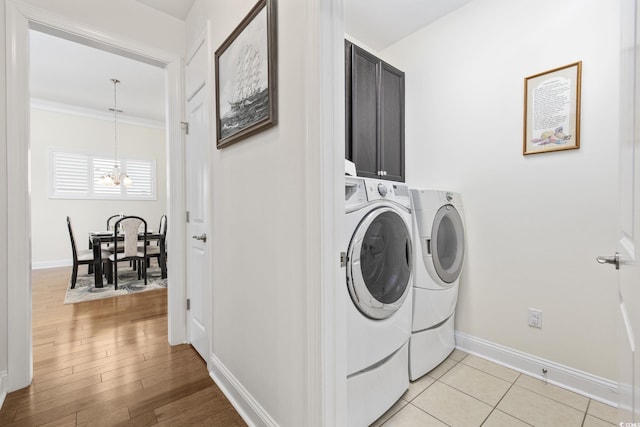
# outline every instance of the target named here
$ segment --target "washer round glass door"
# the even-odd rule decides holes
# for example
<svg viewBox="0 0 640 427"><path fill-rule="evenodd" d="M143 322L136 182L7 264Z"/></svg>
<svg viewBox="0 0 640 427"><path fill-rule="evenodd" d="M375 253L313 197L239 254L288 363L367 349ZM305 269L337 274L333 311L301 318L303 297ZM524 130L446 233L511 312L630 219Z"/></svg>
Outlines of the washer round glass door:
<svg viewBox="0 0 640 427"><path fill-rule="evenodd" d="M348 252L347 275L347 283L350 295L357 308L364 314L374 319L383 319L389 317L400 308L407 295L410 288L411 268L411 240L409 231L405 222L395 209L388 207L383 207L373 210L367 214L358 226L352 238Z"/></svg>
<svg viewBox="0 0 640 427"><path fill-rule="evenodd" d="M462 270L464 254L464 230L462 220L458 212L453 205L448 204L441 207L437 212L434 219L431 238L431 249L433 262L436 272L440 279L446 283L452 283L457 280Z"/></svg>

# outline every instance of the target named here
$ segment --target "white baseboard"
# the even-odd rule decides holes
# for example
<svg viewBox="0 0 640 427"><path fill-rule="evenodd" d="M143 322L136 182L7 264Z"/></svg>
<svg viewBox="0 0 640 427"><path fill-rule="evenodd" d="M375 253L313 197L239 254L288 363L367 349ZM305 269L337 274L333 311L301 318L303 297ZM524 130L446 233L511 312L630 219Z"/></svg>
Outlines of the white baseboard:
<svg viewBox="0 0 640 427"><path fill-rule="evenodd" d="M497 344L456 331L455 333L456 347L464 351L484 358L539 379L548 381L550 383L612 406L618 407L618 384L613 381L525 353ZM547 369L546 376L541 373L543 368Z"/></svg>
<svg viewBox="0 0 640 427"><path fill-rule="evenodd" d="M210 375L215 382L239 414L248 425L254 427L277 427L278 425L267 412L244 387L217 357L215 354L211 353L211 368Z"/></svg>
<svg viewBox="0 0 640 427"><path fill-rule="evenodd" d="M5 400L7 393L7 386L6 388L7 380L7 375L8 375L7 371L0 371L0 409L1 409Z"/></svg>
<svg viewBox="0 0 640 427"><path fill-rule="evenodd" d="M38 262L32 262L32 269L36 270L39 269L55 268L60 267L72 266L73 262L71 259L65 259L61 260L46 261Z"/></svg>

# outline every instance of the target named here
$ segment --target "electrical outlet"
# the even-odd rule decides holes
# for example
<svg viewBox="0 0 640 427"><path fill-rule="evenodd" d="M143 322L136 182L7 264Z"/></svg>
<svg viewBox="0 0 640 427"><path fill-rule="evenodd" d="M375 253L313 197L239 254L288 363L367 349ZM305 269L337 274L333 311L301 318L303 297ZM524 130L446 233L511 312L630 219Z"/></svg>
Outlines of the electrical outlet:
<svg viewBox="0 0 640 427"><path fill-rule="evenodd" d="M529 308L528 315L528 325L532 327L539 328L543 327L542 326L542 321L541 317L542 315L542 311L538 309Z"/></svg>

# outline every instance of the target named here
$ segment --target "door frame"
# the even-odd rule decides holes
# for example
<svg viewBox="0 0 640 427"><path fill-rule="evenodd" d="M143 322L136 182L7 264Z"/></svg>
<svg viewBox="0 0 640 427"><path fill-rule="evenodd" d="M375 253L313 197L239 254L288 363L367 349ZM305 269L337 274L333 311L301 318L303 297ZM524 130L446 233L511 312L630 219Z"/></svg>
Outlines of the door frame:
<svg viewBox="0 0 640 427"><path fill-rule="evenodd" d="M347 302L338 286L345 285L346 270L340 263L340 253L348 248L343 247L344 235L344 195L345 108L344 17L344 0L308 0L306 20L305 49L308 55L304 62L306 123L306 141L308 157L305 167L308 224L306 229L307 301L307 330L310 371L308 377L308 426L334 426L347 425L347 389L346 314Z"/></svg>
<svg viewBox="0 0 640 427"><path fill-rule="evenodd" d="M8 327L7 342L8 348L7 391L14 391L27 386L31 383L33 371L33 357L31 315L31 225L29 153L30 149L29 42L29 30L33 28L48 29L72 35L88 44L164 67L165 71L166 137L168 192L168 243L172 251L172 264L167 277L174 285L168 288L168 340L172 346L186 341L185 304L185 252L183 156L184 148L183 134L180 124L184 115L183 96L183 62L179 55L154 48L125 37L97 29L16 0L6 0L6 12L7 150L8 226L7 239L12 248L7 254L7 265L8 301Z"/></svg>

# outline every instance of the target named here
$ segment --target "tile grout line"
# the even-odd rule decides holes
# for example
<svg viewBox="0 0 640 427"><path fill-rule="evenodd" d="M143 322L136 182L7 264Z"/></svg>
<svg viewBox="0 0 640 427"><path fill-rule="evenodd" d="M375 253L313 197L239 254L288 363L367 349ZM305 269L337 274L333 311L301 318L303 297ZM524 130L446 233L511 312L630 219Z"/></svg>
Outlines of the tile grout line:
<svg viewBox="0 0 640 427"><path fill-rule="evenodd" d="M542 394L534 390L528 388L521 385L516 385L524 390L525 390L543 398L550 400L564 406L575 410L579 412L584 412L582 410L570 405L560 401L547 395ZM580 397L588 399L587 410L591 399L568 390L561 388L563 387L556 386L552 384L545 383L545 385L550 385L548 386L556 387L561 390L567 392L575 394ZM519 375L524 375L537 380L537 378L531 376L523 373ZM584 411L586 413L586 408Z"/></svg>
<svg viewBox="0 0 640 427"><path fill-rule="evenodd" d="M448 426L448 424L427 411L414 404L413 401L437 383L455 390L464 395L469 397L478 402L491 407L491 411L484 419L480 425L484 425L494 412L497 410L527 425L531 424L507 412L502 411L498 406L515 386L532 393L544 399L554 402L563 406L583 413L581 426L584 426L592 400L588 399L586 410L582 410L554 398L515 383L524 375L535 380L537 379L526 374L515 371L518 375L511 381L487 371L481 368L470 365L464 362L470 354L466 353L459 360L453 359L450 354L445 360L450 360L453 364L436 378L425 374L434 381L409 400L405 400L406 404L386 420L381 426L387 425L387 422L392 419L405 409L407 405L411 405L415 408ZM495 405L489 404L470 394L444 382L442 379L460 363L467 367L488 375L496 379L510 383L508 388ZM607 421L595 416L593 417L608 423ZM569 392L570 391L557 387L561 390Z"/></svg>
<svg viewBox="0 0 640 427"><path fill-rule="evenodd" d="M570 408L583 413L583 410L563 402L557 399L528 388L521 385L515 384L520 377L524 375L524 376L529 377L535 380L542 381L537 378L531 375L516 371L518 375L512 384L522 388L523 389L539 396ZM590 403L592 399L580 395L576 393L553 384L550 384L545 381L545 385L549 384L548 385L552 387L555 387L565 392L574 394L580 397L586 398L589 402L586 409L588 409ZM475 369L485 373L499 379L506 381L504 378L499 377L482 369L463 363L464 365ZM475 356L481 359L486 360L479 356ZM504 368L509 369L509 368L503 366ZM586 415L587 410L584 411ZM596 418L600 419L602 418L596 417ZM605 420L601 421L609 422Z"/></svg>
<svg viewBox="0 0 640 427"><path fill-rule="evenodd" d="M522 374L523 373L518 373L518 374L507 390L495 405L490 413L486 418L481 425L483 425L495 411L496 410L497 410L523 423L531 426L531 424L507 412L501 411L503 410L498 409L498 406L506 396L516 384L515 384Z"/></svg>
<svg viewBox="0 0 640 427"><path fill-rule="evenodd" d="M492 405L489 404L465 392L443 382L439 380L438 380L431 384L428 388L432 386L433 384L438 383L439 383L444 386L452 389L466 396L471 398L476 401L484 405L491 407ZM432 416L434 416L426 411L422 411L427 413Z"/></svg>
<svg viewBox="0 0 640 427"><path fill-rule="evenodd" d="M413 404L412 402L416 399L422 394L438 382L440 382L439 378L441 378L452 369L461 362L454 359L450 359L450 355L444 360L450 360L455 363L438 378L436 378L429 376L429 372L425 375L434 380L433 382L426 387L415 396L411 400L407 401L407 405L406 405L398 411L383 423L380 427L382 427L404 409L409 405L417 409L447 426L450 427L452 426L432 414ZM467 354L460 360L463 360L468 354ZM440 384L446 385L444 382Z"/></svg>
<svg viewBox="0 0 640 427"><path fill-rule="evenodd" d="M594 399L589 399L589 402L585 411L585 414L582 425L584 426L584 424L586 421L587 416L590 416L605 423L616 426L609 420L604 419L596 415L592 414L589 413L589 408L590 410L591 405L594 401Z"/></svg>
<svg viewBox="0 0 640 427"><path fill-rule="evenodd" d="M475 369L493 377L507 382L512 382L510 381L498 376L484 370L480 368L469 365L461 361L461 363L468 367ZM522 373L498 364L495 364L501 368L507 369L512 371L516 373L517 375L515 380L513 380L512 385L519 378ZM482 359L491 363L495 363L486 359ZM475 356L479 358L481 357L477 356Z"/></svg>
<svg viewBox="0 0 640 427"><path fill-rule="evenodd" d="M609 420L605 420L605 419L599 417L592 414L587 414L589 413L585 414L594 418L607 424L614 426L616 426L616 424L612 424ZM586 415L585 417L586 420Z"/></svg>
<svg viewBox="0 0 640 427"><path fill-rule="evenodd" d="M567 404L561 401L551 397L547 395L542 394L536 391L520 385L518 386L528 391L537 395L578 411L582 413L582 410L573 406ZM539 381L539 379L527 374L517 371L513 371L519 374L518 375L511 385L516 385L517 380L523 375ZM482 369L463 363L466 366L470 367L502 380L508 381L503 378L497 376ZM565 392L575 394L580 397L587 397L576 394L576 393L553 384L549 384L545 382L545 384L555 387ZM589 402L588 401L587 409L592 399L587 398ZM478 356L475 356L481 359L486 360ZM512 388L510 386L509 390ZM503 367L509 369L509 368Z"/></svg>
<svg viewBox="0 0 640 427"><path fill-rule="evenodd" d="M439 379L435 381L441 383L441 384L453 389L465 395L470 397L479 402L483 404L491 407L492 406L494 407L498 405L496 404L495 406L489 403L485 402L474 396L462 390L460 390L456 387L448 384ZM515 383L515 381L514 381L505 393L506 396L506 394L511 388ZM479 369L471 367L470 368L477 370ZM444 374L440 377L440 378L444 377ZM499 403L502 399L502 398L497 402ZM502 381L504 381L508 383L508 381L504 380ZM479 370L481 372L485 372L480 370ZM467 366L469 365L464 365Z"/></svg>
<svg viewBox="0 0 640 427"><path fill-rule="evenodd" d="M509 392L514 385L520 375L518 375L514 381L513 381L505 392L498 401L493 407L490 412L481 423L481 426L484 425L494 412L496 411L497 407L504 398Z"/></svg>
<svg viewBox="0 0 640 427"><path fill-rule="evenodd" d="M592 399L589 399L588 402L586 409L585 409L582 421L581 426L584 427L584 425L586 421L586 419L590 405L591 405Z"/></svg>
<svg viewBox="0 0 640 427"><path fill-rule="evenodd" d="M465 367L486 375L502 382L510 384L514 384L517 379L518 379L520 375L518 372L518 375L515 380L511 381L497 376L490 373L477 367L476 367L462 363ZM441 378L445 376L443 374L443 376Z"/></svg>
<svg viewBox="0 0 640 427"><path fill-rule="evenodd" d="M437 379L434 378L435 381L426 388L423 392L435 384L439 383L444 386L448 387L461 393L479 402L488 406L492 406L477 398L442 381L442 378L459 364L461 363L466 366L474 369L479 370L461 362L470 354L467 353L463 358L458 361L449 357L446 359L453 360L455 363ZM436 416L430 413L415 405L412 405L418 409L448 426L450 425L436 417ZM481 424L481 425L486 421L486 417ZM489 414L493 413L494 407ZM480 370L478 371L485 372Z"/></svg>
<svg viewBox="0 0 640 427"><path fill-rule="evenodd" d="M410 402L407 404L410 405L424 413L433 418L437 420L445 425L449 427L453 427L452 426L434 415L419 407L415 405L414 405ZM427 387L428 389L431 385L428 387Z"/></svg>
<svg viewBox="0 0 640 427"><path fill-rule="evenodd" d="M409 401L405 401L408 402L399 409L388 417L385 421L380 424L380 427L382 427L393 418L408 406L410 403ZM403 400L405 399L400 398L399 400ZM375 423L377 420L373 422Z"/></svg>

